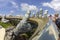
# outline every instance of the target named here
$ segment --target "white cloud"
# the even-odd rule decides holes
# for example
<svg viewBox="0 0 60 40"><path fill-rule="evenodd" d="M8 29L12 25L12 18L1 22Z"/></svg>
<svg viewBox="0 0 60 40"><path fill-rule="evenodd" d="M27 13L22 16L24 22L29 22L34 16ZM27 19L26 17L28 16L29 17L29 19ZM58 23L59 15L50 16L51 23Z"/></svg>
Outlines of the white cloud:
<svg viewBox="0 0 60 40"><path fill-rule="evenodd" d="M8 3L10 5L9 3L13 4L12 5L11 9L13 7L14 8L18 8L18 4L15 2L13 1L15 0L0 0L0 8L8 7Z"/></svg>
<svg viewBox="0 0 60 40"><path fill-rule="evenodd" d="M14 8L18 8L18 6L16 2L12 1L11 0L11 4L12 4Z"/></svg>
<svg viewBox="0 0 60 40"><path fill-rule="evenodd" d="M56 11L60 11L60 0L52 0L52 1L48 3L47 1L47 3L43 3L43 6L47 6L55 10Z"/></svg>
<svg viewBox="0 0 60 40"><path fill-rule="evenodd" d="M21 9L26 11L29 10L37 10L38 8L34 5L30 5L26 3L22 3L21 5Z"/></svg>

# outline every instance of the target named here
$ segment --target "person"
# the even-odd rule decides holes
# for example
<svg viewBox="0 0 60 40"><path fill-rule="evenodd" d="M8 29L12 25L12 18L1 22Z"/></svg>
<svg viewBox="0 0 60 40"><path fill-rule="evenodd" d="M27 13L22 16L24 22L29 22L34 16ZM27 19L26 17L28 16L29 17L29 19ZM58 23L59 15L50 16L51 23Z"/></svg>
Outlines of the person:
<svg viewBox="0 0 60 40"><path fill-rule="evenodd" d="M59 30L60 28L60 21L59 14L55 14L53 19L53 23L54 21L57 26Z"/></svg>
<svg viewBox="0 0 60 40"><path fill-rule="evenodd" d="M60 21L59 14L55 14L53 19L53 23L54 21L57 26L59 33L59 39L60 37Z"/></svg>

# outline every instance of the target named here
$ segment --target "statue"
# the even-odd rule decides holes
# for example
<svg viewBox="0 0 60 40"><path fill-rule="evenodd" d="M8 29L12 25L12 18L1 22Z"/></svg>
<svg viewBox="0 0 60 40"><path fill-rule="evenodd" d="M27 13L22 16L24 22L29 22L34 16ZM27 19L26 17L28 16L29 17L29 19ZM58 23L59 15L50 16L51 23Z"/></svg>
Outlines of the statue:
<svg viewBox="0 0 60 40"><path fill-rule="evenodd" d="M36 17L39 18L39 11L36 12Z"/></svg>
<svg viewBox="0 0 60 40"><path fill-rule="evenodd" d="M28 22L27 24L27 20L28 20L30 16L30 12L28 10L26 15L25 13L25 17L22 18L24 19L22 19L14 30L15 35L18 35L19 32L26 32L30 30L31 30L31 26Z"/></svg>
<svg viewBox="0 0 60 40"><path fill-rule="evenodd" d="M33 13L32 15L33 19L35 17L35 13Z"/></svg>
<svg viewBox="0 0 60 40"><path fill-rule="evenodd" d="M40 10L39 17L41 18L43 15L43 9L41 7Z"/></svg>
<svg viewBox="0 0 60 40"><path fill-rule="evenodd" d="M15 37L21 34L26 32L31 31L32 28L30 24L28 23L27 22L28 18L29 19L31 13L29 12L31 11L27 11L27 15L26 13L25 16L23 18L18 24L15 28L11 28L7 30L5 37L5 40L14 40Z"/></svg>
<svg viewBox="0 0 60 40"><path fill-rule="evenodd" d="M45 10L44 14L44 18L45 17L49 16L46 14L48 14L48 10Z"/></svg>

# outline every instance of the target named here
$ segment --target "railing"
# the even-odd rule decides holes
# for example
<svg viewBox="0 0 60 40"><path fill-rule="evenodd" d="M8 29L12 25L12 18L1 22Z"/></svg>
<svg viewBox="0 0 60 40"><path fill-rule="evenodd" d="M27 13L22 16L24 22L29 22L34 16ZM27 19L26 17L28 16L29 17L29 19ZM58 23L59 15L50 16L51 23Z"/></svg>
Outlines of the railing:
<svg viewBox="0 0 60 40"><path fill-rule="evenodd" d="M49 20L49 21L46 25L44 29L38 33L39 34L32 39L33 40L58 40L59 36L58 34L59 34L57 27L55 24L55 23L52 22L52 20Z"/></svg>

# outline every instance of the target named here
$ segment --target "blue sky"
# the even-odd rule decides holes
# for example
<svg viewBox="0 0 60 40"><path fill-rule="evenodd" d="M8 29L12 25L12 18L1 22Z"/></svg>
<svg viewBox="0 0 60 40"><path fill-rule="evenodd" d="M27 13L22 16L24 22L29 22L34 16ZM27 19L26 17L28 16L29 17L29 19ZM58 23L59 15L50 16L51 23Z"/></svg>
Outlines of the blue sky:
<svg viewBox="0 0 60 40"><path fill-rule="evenodd" d="M12 15L24 15L25 14L25 10L26 6L30 8L30 10L39 9L42 8L44 10L48 10L49 12L49 14L53 14L56 10L57 11L59 11L60 9L58 10L56 9L59 7L60 7L60 6L54 6L56 5L52 4L53 3L57 4L58 2L55 0L0 0L0 14L4 14L8 15L8 14L12 13ZM57 3L54 2L56 1ZM59 1L60 0L58 0L58 1ZM33 9L33 7L34 7L34 8ZM54 9L54 7L55 7L55 8ZM22 9L23 9L23 10L22 11ZM36 11L37 10L35 10L35 11Z"/></svg>

